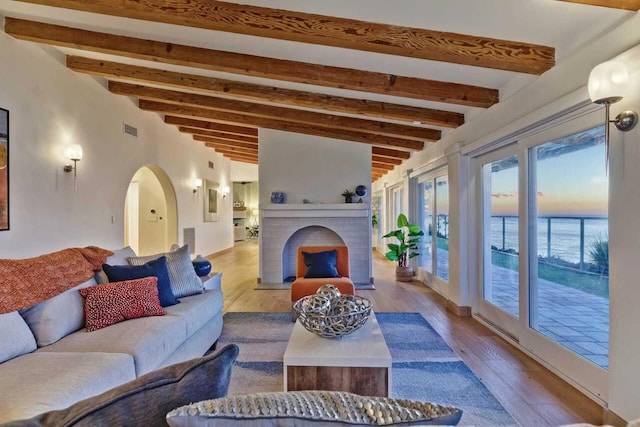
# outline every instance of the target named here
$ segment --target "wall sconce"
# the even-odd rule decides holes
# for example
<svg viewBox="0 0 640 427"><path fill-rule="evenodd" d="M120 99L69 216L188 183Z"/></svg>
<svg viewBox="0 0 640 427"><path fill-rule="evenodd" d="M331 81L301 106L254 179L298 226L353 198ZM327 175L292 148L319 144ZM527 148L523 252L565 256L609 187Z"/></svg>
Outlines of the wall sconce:
<svg viewBox="0 0 640 427"><path fill-rule="evenodd" d="M230 192L230 188L229 186L225 186L222 188L223 198L224 199L226 199L227 196Z"/></svg>
<svg viewBox="0 0 640 427"><path fill-rule="evenodd" d="M194 187L193 189L193 193L195 193L202 187L203 181L203 180L199 178L195 178L193 183Z"/></svg>
<svg viewBox="0 0 640 427"><path fill-rule="evenodd" d="M71 144L65 147L64 154L65 158L73 161L73 165L67 163L63 168L64 172L69 173L73 171L74 175L74 183L76 191L77 189L77 162L83 159L83 151L82 147L78 144Z"/></svg>
<svg viewBox="0 0 640 427"><path fill-rule="evenodd" d="M634 111L630 110L624 111L617 115L615 119L610 120L610 105L622 100L628 85L629 77L627 69L624 63L614 60L599 64L590 72L588 83L588 89L589 95L592 101L597 104L604 104L606 113L605 130L605 138L607 165L609 156L609 124L613 123L618 130L626 132L632 130L635 126L638 120L638 114Z"/></svg>

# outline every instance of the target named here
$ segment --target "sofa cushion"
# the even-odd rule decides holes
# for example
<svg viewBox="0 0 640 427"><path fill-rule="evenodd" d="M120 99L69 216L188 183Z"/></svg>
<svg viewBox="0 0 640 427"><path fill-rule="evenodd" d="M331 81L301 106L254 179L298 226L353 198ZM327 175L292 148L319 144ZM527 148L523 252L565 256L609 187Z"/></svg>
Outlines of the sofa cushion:
<svg viewBox="0 0 640 427"><path fill-rule="evenodd" d="M237 424L244 426L268 427L291 426L348 426L361 425L365 426L386 425L419 426L428 425L457 425L463 412L456 408L416 401L378 397L367 397L345 392L319 391L304 391L302 392L277 392L240 395L199 402L179 408L167 414L167 421L171 427L222 426Z"/></svg>
<svg viewBox="0 0 640 427"><path fill-rule="evenodd" d="M80 295L79 290L96 284L95 278L92 278L87 281L52 298L29 308L20 311L20 313L27 323L32 331L36 339L37 345L41 347L49 345L57 341L63 337L84 327L85 323L84 306L84 298Z"/></svg>
<svg viewBox="0 0 640 427"><path fill-rule="evenodd" d="M163 256L139 266L137 265L115 265L103 264L102 269L106 274L110 282L116 282L142 278L152 276L157 277L159 299L162 307L173 305L179 303L178 299L174 295L171 286L166 261L166 257Z"/></svg>
<svg viewBox="0 0 640 427"><path fill-rule="evenodd" d="M113 255L107 257L105 263L111 265L129 265L127 258L136 256L136 254L130 246L127 246L120 249L113 251ZM103 270L96 271L95 278L98 284L108 282L108 278L106 274Z"/></svg>
<svg viewBox="0 0 640 427"><path fill-rule="evenodd" d="M166 414L173 409L201 399L211 399L226 396L233 364L238 354L238 347L232 344L213 354L170 366L150 373L102 394L79 402L66 409L42 414L32 419L11 423L12 427L25 426L154 426L166 425Z"/></svg>
<svg viewBox="0 0 640 427"><path fill-rule="evenodd" d="M90 332L95 331L125 320L151 316L161 316L165 314L158 297L157 277L145 277L144 278L103 284L93 287L81 289L80 293L85 299L86 330Z"/></svg>
<svg viewBox="0 0 640 427"><path fill-rule="evenodd" d="M135 371L132 357L124 354L87 352L83 353L50 353L37 351L0 364L0 388L3 392L0 401L0 423L23 418L28 418L47 411L65 408L78 401L101 393L135 378Z"/></svg>
<svg viewBox="0 0 640 427"><path fill-rule="evenodd" d="M39 352L92 352L122 353L132 355L134 359L136 370L136 375L139 376L158 368L164 360L183 344L187 337L186 331L187 327L184 319L174 316L154 316L124 321L93 332L88 332L84 329L69 335L49 346L41 348Z"/></svg>
<svg viewBox="0 0 640 427"><path fill-rule="evenodd" d="M331 251L313 252L302 252L302 253L307 270L304 277L307 278L335 278L340 277L336 268L337 250L329 250Z"/></svg>
<svg viewBox="0 0 640 427"><path fill-rule="evenodd" d="M222 312L224 300L222 292L218 291L206 290L203 294L199 294L183 298L180 304L164 308L168 316L177 316L186 320L187 330L187 335L190 336L204 326L211 318L213 313L217 313Z"/></svg>
<svg viewBox="0 0 640 427"><path fill-rule="evenodd" d="M202 282L195 272L189 254L189 247L186 245L173 252L171 252L139 257L129 257L128 262L132 265L142 265L152 260L154 260L162 256L166 256L169 275L171 285L174 295L178 298L204 292Z"/></svg>
<svg viewBox="0 0 640 427"><path fill-rule="evenodd" d="M0 314L0 363L21 355L32 352L37 349L35 337L29 327L17 311L8 313Z"/></svg>

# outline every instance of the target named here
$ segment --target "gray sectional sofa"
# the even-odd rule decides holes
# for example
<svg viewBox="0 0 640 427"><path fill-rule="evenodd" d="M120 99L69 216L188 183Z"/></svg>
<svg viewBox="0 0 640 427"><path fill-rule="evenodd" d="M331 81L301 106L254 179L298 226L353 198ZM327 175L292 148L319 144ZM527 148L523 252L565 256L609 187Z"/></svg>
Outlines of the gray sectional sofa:
<svg viewBox="0 0 640 427"><path fill-rule="evenodd" d="M96 286L97 280L93 279L35 306L19 312L0 314L0 367L0 423L26 418L55 409L61 409L81 400L101 393L153 371L175 363L202 356L217 341L222 329L223 294L220 285L220 274L203 281L204 292L179 298L181 303L164 308L166 315L127 320L89 333L84 327L84 301L78 291L81 287ZM127 256L136 256L130 249L123 248L107 259L107 265L127 264Z"/></svg>

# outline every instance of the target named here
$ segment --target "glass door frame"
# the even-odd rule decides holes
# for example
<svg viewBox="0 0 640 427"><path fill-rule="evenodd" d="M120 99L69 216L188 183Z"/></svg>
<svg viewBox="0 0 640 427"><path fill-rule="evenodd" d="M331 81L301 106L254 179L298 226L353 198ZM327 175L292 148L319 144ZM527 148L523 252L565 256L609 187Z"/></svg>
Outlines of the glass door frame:
<svg viewBox="0 0 640 427"><path fill-rule="evenodd" d="M416 201L415 205L416 213L415 218L421 218L421 213L417 211L422 208L418 202L421 198L419 192L419 184L429 181L433 182L432 190L433 200L431 206L432 249L431 253L432 261L432 271L430 272L416 263L416 269L418 277L421 281L428 283L438 291L446 294L447 287L449 283L437 275L437 225L438 199L436 195L436 179L443 176L449 177L448 172L448 167L444 166L419 175L411 179L415 182L415 188L412 195ZM425 231L425 236L428 234Z"/></svg>
<svg viewBox="0 0 640 427"><path fill-rule="evenodd" d="M529 245L525 245L521 242L520 247L527 246L526 258L521 258L521 267L523 263L528 271L521 273L526 280L526 291L524 296L521 289L520 314L521 332L519 336L519 341L521 345L541 360L552 366L555 371L603 401L608 401L608 372L604 369L589 361L530 327L530 318L535 315L535 310L530 310L530 301L535 300L532 296L537 292L537 251L529 251ZM525 210L524 222L531 222L532 226L521 227L521 237L524 242L536 242L537 236L536 229L534 225L537 218L535 198L537 193L535 169L531 167L532 160L529 155L529 149L560 138L595 127L602 124L602 112L597 110L589 112L565 122L560 126L550 127L534 134L520 139L518 143L520 151L524 158L523 168L526 173L522 183L525 187L523 193L526 197L523 206Z"/></svg>
<svg viewBox="0 0 640 427"><path fill-rule="evenodd" d="M522 236L523 227L526 231L526 225L522 213L522 205L526 191L523 191L523 166L522 151L515 140L510 144L473 158L473 175L477 181L474 187L476 204L480 211L476 216L476 227L478 235L476 249L478 262L477 281L472 307L474 313L480 316L506 334L518 341L522 331L523 303L523 298L526 294L527 282L526 284L527 270L526 262L519 262L518 281L519 318L484 299L484 286L487 275L491 273L491 269L486 267L492 265L491 256L485 258L485 247L491 247L491 235L484 232L491 223L491 215L485 216L487 210L491 213L490 198L486 200L484 196L488 189L485 177L484 166L503 159L514 156L518 156L518 248L520 260L528 258L528 249Z"/></svg>

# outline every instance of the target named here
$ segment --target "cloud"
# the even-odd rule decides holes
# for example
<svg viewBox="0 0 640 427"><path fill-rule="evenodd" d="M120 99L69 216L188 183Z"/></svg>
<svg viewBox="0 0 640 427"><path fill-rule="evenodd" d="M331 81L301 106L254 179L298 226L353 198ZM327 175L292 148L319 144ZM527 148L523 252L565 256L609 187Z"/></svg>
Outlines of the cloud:
<svg viewBox="0 0 640 427"><path fill-rule="evenodd" d="M512 198L517 197L517 194L514 192L510 193L493 193L492 192L491 197L496 198Z"/></svg>

